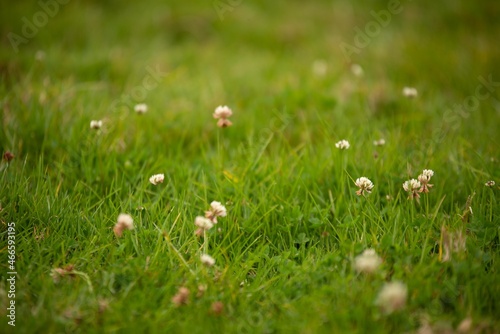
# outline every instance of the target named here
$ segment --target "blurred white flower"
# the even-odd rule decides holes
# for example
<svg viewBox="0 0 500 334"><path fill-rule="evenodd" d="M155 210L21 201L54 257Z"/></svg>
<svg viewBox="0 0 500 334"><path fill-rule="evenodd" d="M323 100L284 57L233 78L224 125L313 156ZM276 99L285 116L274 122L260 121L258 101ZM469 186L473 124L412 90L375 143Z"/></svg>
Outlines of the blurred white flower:
<svg viewBox="0 0 500 334"><path fill-rule="evenodd" d="M376 254L375 250L371 249L366 249L362 254L357 256L354 260L354 267L357 272L370 274L376 271L376 270L380 265L382 263L382 259Z"/></svg>
<svg viewBox="0 0 500 334"><path fill-rule="evenodd" d="M207 218L201 216L197 216L195 220L195 225L201 229L204 230L208 230L212 228L213 226L213 224L211 220Z"/></svg>
<svg viewBox="0 0 500 334"><path fill-rule="evenodd" d="M215 259L210 256L211 255L206 254L202 254L201 257L201 262L205 265L209 266L213 266L215 263Z"/></svg>
<svg viewBox="0 0 500 334"><path fill-rule="evenodd" d="M215 110L213 116L215 119L219 119L217 123L218 127L227 127L232 125L232 123L228 118L232 115L232 111L229 107L225 106L218 106Z"/></svg>
<svg viewBox="0 0 500 334"><path fill-rule="evenodd" d="M418 93L416 88L410 87L404 87L402 92L404 96L409 98L413 98L417 97Z"/></svg>
<svg viewBox="0 0 500 334"><path fill-rule="evenodd" d="M408 198L411 199L415 198L419 200L420 196L418 192L420 187L421 187L421 183L418 180L414 179L410 179L412 180L408 180L403 183L403 189L410 194Z"/></svg>
<svg viewBox="0 0 500 334"><path fill-rule="evenodd" d="M328 67L326 62L323 60L315 60L313 63L313 73L317 76L324 76L327 72Z"/></svg>
<svg viewBox="0 0 500 334"><path fill-rule="evenodd" d="M385 139L382 138L382 139L377 140L373 141L373 145L377 146L381 146L385 145L386 141L385 143Z"/></svg>
<svg viewBox="0 0 500 334"><path fill-rule="evenodd" d="M485 184L485 186L492 188L494 187L496 183L494 182L496 181L491 180L489 182L488 180Z"/></svg>
<svg viewBox="0 0 500 334"><path fill-rule="evenodd" d="M153 185L157 185L159 183L163 183L164 181L164 174L154 174L156 175L152 175L149 179L149 182L153 184Z"/></svg>
<svg viewBox="0 0 500 334"><path fill-rule="evenodd" d="M386 313L389 314L395 311L400 310L404 308L406 303L408 291L406 285L400 282L395 281L395 282L386 283L380 291L376 300L376 304Z"/></svg>
<svg viewBox="0 0 500 334"><path fill-rule="evenodd" d="M352 64L350 68L351 72L357 77L359 77L363 76L364 72L362 67L358 64Z"/></svg>
<svg viewBox="0 0 500 334"><path fill-rule="evenodd" d="M342 150L347 149L351 146L350 145L348 141L343 139L344 140L341 140L335 144L336 147Z"/></svg>
<svg viewBox="0 0 500 334"><path fill-rule="evenodd" d="M96 130L101 128L103 123L102 122L101 120L92 120L90 123L90 128L92 129L96 129Z"/></svg>
<svg viewBox="0 0 500 334"><path fill-rule="evenodd" d="M117 219L117 223L115 225L113 229L114 232L117 237L121 237L123 233L124 230L129 229L127 230L132 230L134 227L133 222L133 218L128 214L121 213L118 217Z"/></svg>
<svg viewBox="0 0 500 334"><path fill-rule="evenodd" d="M214 201L210 203L211 209L205 212L205 217L209 219L215 224L217 223L217 217L224 217L227 215L227 211L225 207L221 203L217 201Z"/></svg>
<svg viewBox="0 0 500 334"><path fill-rule="evenodd" d="M137 114L143 114L147 112L148 110L148 106L146 104L142 103L140 104L135 105L134 109Z"/></svg>
<svg viewBox="0 0 500 334"><path fill-rule="evenodd" d="M372 181L365 177L361 177L357 179L356 178L355 185L360 189L355 193L359 196L363 195L365 193L363 192L370 193L371 193L372 189L373 189L374 185L372 182Z"/></svg>
<svg viewBox="0 0 500 334"><path fill-rule="evenodd" d="M419 192L428 193L430 188L434 185L430 184L429 183L431 178L434 174L434 171L428 169L424 169L422 173L418 176L418 180L421 184L422 185L420 189L419 188Z"/></svg>

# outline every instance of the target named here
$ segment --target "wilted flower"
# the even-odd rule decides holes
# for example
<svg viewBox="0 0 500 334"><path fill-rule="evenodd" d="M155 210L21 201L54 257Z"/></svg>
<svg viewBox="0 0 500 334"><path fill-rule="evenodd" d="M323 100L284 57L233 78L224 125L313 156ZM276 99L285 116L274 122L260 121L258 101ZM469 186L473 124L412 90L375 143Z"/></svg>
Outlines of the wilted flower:
<svg viewBox="0 0 500 334"><path fill-rule="evenodd" d="M214 315L218 315L222 314L222 313L224 309L224 304L220 301L216 301L211 304L211 311Z"/></svg>
<svg viewBox="0 0 500 334"><path fill-rule="evenodd" d="M351 72L357 77L359 77L363 76L364 72L362 68L359 64L352 64L350 68Z"/></svg>
<svg viewBox="0 0 500 334"><path fill-rule="evenodd" d="M217 223L217 217L224 217L227 215L227 211L225 207L220 202L214 201L210 203L211 209L205 212L205 217L209 219L215 224Z"/></svg>
<svg viewBox="0 0 500 334"><path fill-rule="evenodd" d="M215 119L219 119L217 123L218 127L228 127L232 125L232 123L228 118L232 115L232 111L229 107L225 106L220 106L216 108L214 113L213 116Z"/></svg>
<svg viewBox="0 0 500 334"><path fill-rule="evenodd" d="M419 188L419 192L428 193L430 188L434 185L430 184L429 183L431 178L434 174L434 172L433 171L428 169L424 169L422 173L418 176L418 180L421 184L422 185L420 189Z"/></svg>
<svg viewBox="0 0 500 334"><path fill-rule="evenodd" d="M73 278L75 275L73 271L74 270L74 266L72 265L68 265L62 268L53 268L51 271L50 275L55 283L58 283L63 277L67 276L71 278Z"/></svg>
<svg viewBox="0 0 500 334"><path fill-rule="evenodd" d="M210 256L211 255L206 254L202 254L200 259L203 264L210 267L211 265L212 267L215 263L215 259Z"/></svg>
<svg viewBox="0 0 500 334"><path fill-rule="evenodd" d="M133 223L133 219L129 214L125 214L123 213L118 216L117 222L114 227L113 230L115 234L117 237L121 237L123 233L124 230L129 229L127 230L131 230L134 228Z"/></svg>
<svg viewBox="0 0 500 334"><path fill-rule="evenodd" d="M364 194L364 192L368 193L372 193L371 192L374 186L372 182L372 181L365 177L361 177L357 179L356 178L355 185L360 189L355 193L359 196Z"/></svg>
<svg viewBox="0 0 500 334"><path fill-rule="evenodd" d="M346 140L342 140L338 142L334 145L338 148L342 150L347 149L351 146L350 145L348 141Z"/></svg>
<svg viewBox="0 0 500 334"><path fill-rule="evenodd" d="M376 303L385 313L389 314L397 310L404 308L408 294L406 285L398 281L385 284L379 293L377 298Z"/></svg>
<svg viewBox="0 0 500 334"><path fill-rule="evenodd" d="M405 97L411 98L415 98L418 94L417 89L412 87L404 87L402 92Z"/></svg>
<svg viewBox="0 0 500 334"><path fill-rule="evenodd" d="M137 114L143 114L147 112L148 110L148 106L146 104L142 103L140 104L135 105L134 109Z"/></svg>
<svg viewBox="0 0 500 334"><path fill-rule="evenodd" d="M385 139L381 138L383 139L375 140L373 141L373 145L377 146L381 146L385 145L386 142Z"/></svg>
<svg viewBox="0 0 500 334"><path fill-rule="evenodd" d="M199 216L195 218L195 225L203 230L208 230L212 228L213 226L213 224L211 220L207 218Z"/></svg>
<svg viewBox="0 0 500 334"><path fill-rule="evenodd" d="M154 174L156 175L152 175L149 179L149 182L153 184L153 185L157 185L159 183L163 183L164 179L164 174Z"/></svg>
<svg viewBox="0 0 500 334"><path fill-rule="evenodd" d="M190 290L185 287L180 287L177 293L177 294L172 297L172 301L175 305L175 306L179 307L179 306L187 304L189 302L189 298Z"/></svg>
<svg viewBox="0 0 500 334"><path fill-rule="evenodd" d="M494 187L496 183L494 182L496 181L491 180L489 182L488 180L485 184L485 186L492 188Z"/></svg>
<svg viewBox="0 0 500 334"><path fill-rule="evenodd" d="M408 199L412 199L414 198L418 199L420 198L419 191L420 186L421 188L421 184L418 180L414 179L412 179L404 182L403 185L404 190L409 193Z"/></svg>
<svg viewBox="0 0 500 334"><path fill-rule="evenodd" d="M15 156L14 155L14 154L9 151L6 151L3 155L3 159L7 162L9 162L13 160Z"/></svg>
<svg viewBox="0 0 500 334"><path fill-rule="evenodd" d="M97 130L101 128L102 126L102 121L100 120L92 120L90 123L90 128L93 129Z"/></svg>
<svg viewBox="0 0 500 334"><path fill-rule="evenodd" d="M376 254L375 250L371 249L366 249L362 254L357 256L354 260L354 267L357 272L370 274L376 271L376 270L380 265L382 263L382 259Z"/></svg>

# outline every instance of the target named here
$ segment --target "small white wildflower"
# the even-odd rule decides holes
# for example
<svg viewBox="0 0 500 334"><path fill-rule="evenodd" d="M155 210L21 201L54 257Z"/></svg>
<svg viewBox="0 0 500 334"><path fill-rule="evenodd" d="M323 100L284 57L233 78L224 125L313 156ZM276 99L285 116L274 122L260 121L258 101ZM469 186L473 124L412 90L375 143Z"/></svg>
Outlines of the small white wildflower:
<svg viewBox="0 0 500 334"><path fill-rule="evenodd" d="M373 141L373 145L377 146L381 146L385 145L386 142L385 139L382 138L382 139L377 140Z"/></svg>
<svg viewBox="0 0 500 334"><path fill-rule="evenodd" d="M362 67L358 64L352 64L350 68L351 72L357 77L359 77L363 76L364 72Z"/></svg>
<svg viewBox="0 0 500 334"><path fill-rule="evenodd" d="M213 266L215 263L215 259L210 256L211 255L206 254L202 254L200 259L203 264L209 266Z"/></svg>
<svg viewBox="0 0 500 334"><path fill-rule="evenodd" d="M221 203L217 201L214 201L210 203L211 209L205 212L205 217L209 219L214 223L216 224L217 222L217 217L224 217L227 215L227 211L225 207Z"/></svg>
<svg viewBox="0 0 500 334"><path fill-rule="evenodd" d="M420 189L419 188L419 192L428 193L430 188L434 185L430 184L429 183L431 178L434 174L434 170L424 169L422 173L418 176L418 180L421 184L422 185Z"/></svg>
<svg viewBox="0 0 500 334"><path fill-rule="evenodd" d="M317 60L313 62L313 73L318 76L324 76L327 72L328 67L326 62L323 60Z"/></svg>
<svg viewBox="0 0 500 334"><path fill-rule="evenodd" d="M213 224L211 220L207 218L201 216L197 216L195 220L195 225L201 229L204 230L208 230L212 228L213 226Z"/></svg>
<svg viewBox="0 0 500 334"><path fill-rule="evenodd" d="M382 259L376 254L375 250L371 249L366 249L362 254L357 256L354 260L354 267L358 273L366 273L370 274L376 271L376 270L380 265L382 263Z"/></svg>
<svg viewBox="0 0 500 334"><path fill-rule="evenodd" d="M216 119L222 119L220 118L226 119L232 116L232 110L227 106L218 106L215 110L213 117Z"/></svg>
<svg viewBox="0 0 500 334"><path fill-rule="evenodd" d="M365 177L361 177L357 179L356 178L355 185L360 189L355 193L359 196L363 195L365 193L363 192L370 193L371 193L372 189L373 189L374 185L372 182L372 181Z"/></svg>
<svg viewBox="0 0 500 334"><path fill-rule="evenodd" d="M121 213L118 217L117 219L117 223L115 225L113 230L115 234L117 237L121 237L123 232L125 229L132 230L134 227L133 222L133 218L128 214Z"/></svg>
<svg viewBox="0 0 500 334"><path fill-rule="evenodd" d="M143 114L147 112L148 110L148 106L146 104L142 103L140 104L135 105L134 109L137 114Z"/></svg>
<svg viewBox="0 0 500 334"><path fill-rule="evenodd" d="M342 150L347 149L349 149L350 145L348 141L343 139L343 140L340 141L335 144L336 147Z"/></svg>
<svg viewBox="0 0 500 334"><path fill-rule="evenodd" d="M409 98L413 98L417 97L418 93L416 88L410 87L404 87L402 92L404 96Z"/></svg>
<svg viewBox="0 0 500 334"><path fill-rule="evenodd" d="M399 310L405 307L408 292L405 284L396 281L385 284L379 293L377 298L376 303L385 313L389 314L397 310Z"/></svg>
<svg viewBox="0 0 500 334"><path fill-rule="evenodd" d="M102 126L102 121L100 120L92 120L90 123L90 128L92 129L96 129L96 130L101 128Z"/></svg>
<svg viewBox="0 0 500 334"><path fill-rule="evenodd" d="M152 175L149 179L149 182L154 185L157 185L159 183L163 183L164 181L164 174L154 174L156 175Z"/></svg>
<svg viewBox="0 0 500 334"><path fill-rule="evenodd" d="M496 181L491 180L489 182L488 180L485 184L485 186L492 188L494 187L496 183L494 182Z"/></svg>
<svg viewBox="0 0 500 334"><path fill-rule="evenodd" d="M419 199L420 195L418 193L420 186L421 188L421 184L418 180L414 179L410 179L412 180L408 180L403 183L403 189L410 194L408 198L411 199L415 198Z"/></svg>

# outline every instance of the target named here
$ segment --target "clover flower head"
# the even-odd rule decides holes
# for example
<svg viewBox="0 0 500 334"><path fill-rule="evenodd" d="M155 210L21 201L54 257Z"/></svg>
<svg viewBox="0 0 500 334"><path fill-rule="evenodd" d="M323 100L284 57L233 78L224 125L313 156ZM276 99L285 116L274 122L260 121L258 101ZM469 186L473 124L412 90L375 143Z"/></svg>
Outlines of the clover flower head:
<svg viewBox="0 0 500 334"><path fill-rule="evenodd" d="M382 146L386 144L386 143L385 139L381 138L381 139L373 141L373 145L378 146Z"/></svg>
<svg viewBox="0 0 500 334"><path fill-rule="evenodd" d="M420 196L418 193L421 186L421 184L418 180L414 179L410 179L412 180L408 180L403 183L403 189L410 194L408 198L411 199L415 198L419 200Z"/></svg>
<svg viewBox="0 0 500 334"><path fill-rule="evenodd" d="M371 249L366 249L363 253L357 256L354 260L354 267L357 272L370 274L375 272L382 262L382 259L376 254L375 250Z"/></svg>
<svg viewBox="0 0 500 334"><path fill-rule="evenodd" d="M357 179L356 178L355 185L360 189L355 193L359 196L363 195L366 191L366 193L371 193L372 189L373 189L374 185L372 182L372 181L365 177L361 177Z"/></svg>
<svg viewBox="0 0 500 334"><path fill-rule="evenodd" d="M164 174L154 174L156 175L152 175L149 179L149 182L154 185L157 185L159 183L163 183L164 181Z"/></svg>
<svg viewBox="0 0 500 334"><path fill-rule="evenodd" d="M488 180L485 184L485 186L492 188L494 187L496 183L494 182L496 181L491 180L489 182Z"/></svg>
<svg viewBox="0 0 500 334"><path fill-rule="evenodd" d="M404 87L402 92L405 97L409 98L413 98L417 97L418 93L416 88L410 87Z"/></svg>
<svg viewBox="0 0 500 334"><path fill-rule="evenodd" d="M147 104L143 103L141 103L134 106L134 109L137 114L144 114L148 111L148 107Z"/></svg>
<svg viewBox="0 0 500 334"><path fill-rule="evenodd" d="M351 72L357 77L359 77L363 76L364 72L362 67L358 64L352 64L350 68Z"/></svg>
<svg viewBox="0 0 500 334"><path fill-rule="evenodd" d="M217 217L224 217L227 215L227 211L225 207L221 203L217 201L213 201L210 205L210 210L206 211L205 213L205 217L209 219L215 224L217 223Z"/></svg>
<svg viewBox="0 0 500 334"><path fill-rule="evenodd" d="M200 259L203 264L210 267L214 265L215 263L215 259L209 255L207 254L202 254Z"/></svg>
<svg viewBox="0 0 500 334"><path fill-rule="evenodd" d="M380 291L376 300L376 304L387 314L393 313L395 311L400 310L404 308L406 303L408 293L407 288L405 284L397 281L394 282L386 283Z"/></svg>
<svg viewBox="0 0 500 334"><path fill-rule="evenodd" d="M421 184L422 185L420 189L419 188L419 192L428 193L430 189L433 185L431 184L429 184L431 178L434 174L434 171L429 169L424 169L422 173L418 176L418 180Z"/></svg>
<svg viewBox="0 0 500 334"><path fill-rule="evenodd" d="M348 141L344 139L342 140L341 140L335 144L336 147L342 150L349 149L350 145Z"/></svg>
<svg viewBox="0 0 500 334"><path fill-rule="evenodd" d="M215 110L213 117L216 119L224 118L228 118L232 116L232 110L227 106L218 106Z"/></svg>
<svg viewBox="0 0 500 334"><path fill-rule="evenodd" d="M195 225L201 229L205 231L210 229L214 226L213 222L209 219L201 216L197 216L195 220Z"/></svg>
<svg viewBox="0 0 500 334"><path fill-rule="evenodd" d="M180 287L178 290L177 294L172 297L172 301L174 304L174 305L178 307L182 305L188 304L190 292L188 288L184 287Z"/></svg>
<svg viewBox="0 0 500 334"><path fill-rule="evenodd" d="M97 130L101 128L103 123L102 120L92 120L90 123L90 128L93 129Z"/></svg>
<svg viewBox="0 0 500 334"><path fill-rule="evenodd" d="M115 234L117 237L121 237L123 233L124 230L132 230L134 227L133 222L133 218L128 214L121 213L118 217L117 222L114 227L113 230Z"/></svg>

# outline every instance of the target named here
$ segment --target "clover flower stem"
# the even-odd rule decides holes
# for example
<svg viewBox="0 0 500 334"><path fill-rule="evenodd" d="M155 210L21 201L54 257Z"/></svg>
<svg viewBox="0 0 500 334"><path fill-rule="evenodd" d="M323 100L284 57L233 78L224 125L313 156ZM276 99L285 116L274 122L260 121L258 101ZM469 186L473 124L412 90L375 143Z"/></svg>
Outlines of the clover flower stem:
<svg viewBox="0 0 500 334"><path fill-rule="evenodd" d="M217 150L220 167L220 170L223 171L224 169L224 162L223 151L221 147L221 143L220 132L222 131L217 131Z"/></svg>
<svg viewBox="0 0 500 334"><path fill-rule="evenodd" d="M203 252L204 254L208 254L208 235L207 230L205 230L203 231L204 235Z"/></svg>

